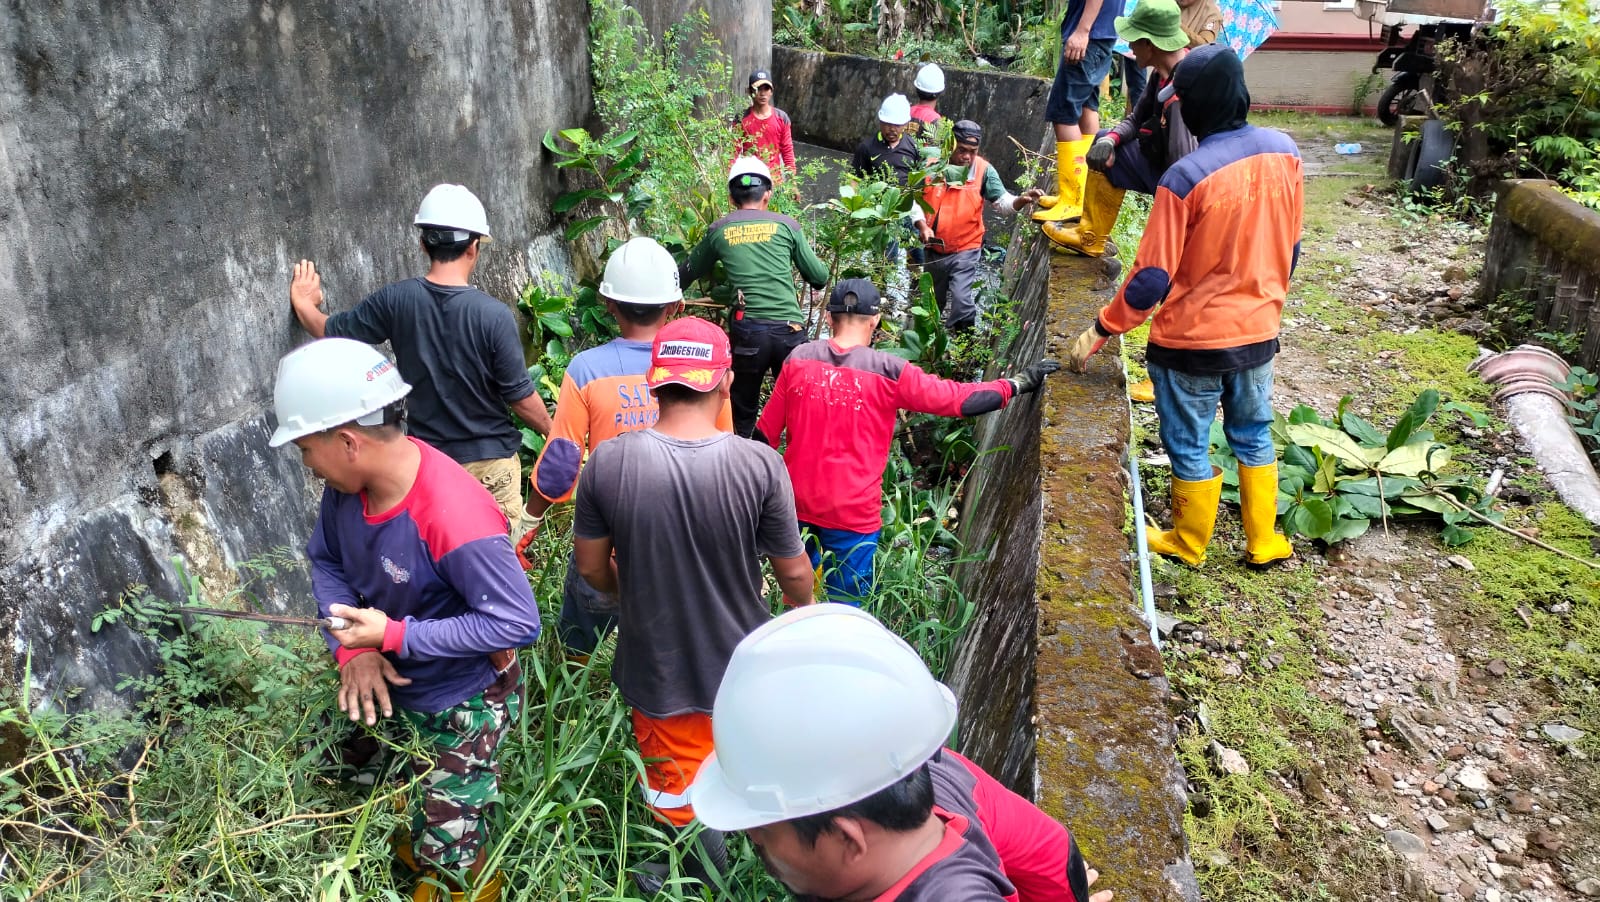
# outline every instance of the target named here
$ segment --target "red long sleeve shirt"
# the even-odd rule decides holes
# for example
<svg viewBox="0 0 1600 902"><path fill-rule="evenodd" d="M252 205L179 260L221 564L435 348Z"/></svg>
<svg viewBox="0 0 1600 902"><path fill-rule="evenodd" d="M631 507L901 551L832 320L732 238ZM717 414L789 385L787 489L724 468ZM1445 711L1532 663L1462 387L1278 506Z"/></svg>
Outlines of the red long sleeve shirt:
<svg viewBox="0 0 1600 902"><path fill-rule="evenodd" d="M882 524L881 482L899 409L949 416L971 416L1003 408L1013 396L1013 383L1005 379L979 383L961 383L932 376L908 361L866 346L840 347L829 338L810 342L794 350L786 361L769 400L758 419L757 428L775 448L788 433L785 461L794 488L798 520L821 527L866 534L879 530Z"/></svg>

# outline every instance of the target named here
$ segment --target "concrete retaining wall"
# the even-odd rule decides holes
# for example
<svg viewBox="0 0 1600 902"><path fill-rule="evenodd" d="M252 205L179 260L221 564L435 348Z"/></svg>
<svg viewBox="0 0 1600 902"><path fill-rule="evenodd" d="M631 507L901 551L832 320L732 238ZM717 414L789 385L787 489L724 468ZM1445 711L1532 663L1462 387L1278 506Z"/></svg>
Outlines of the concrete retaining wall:
<svg viewBox="0 0 1600 902"><path fill-rule="evenodd" d="M1482 281L1482 298L1494 301L1506 295L1530 300L1535 322L1547 330L1584 336L1577 361L1586 368L1600 367L1600 214L1571 200L1551 182L1539 180L1510 180L1500 183L1496 210L1488 239Z"/></svg>
<svg viewBox="0 0 1600 902"><path fill-rule="evenodd" d="M890 93L903 93L914 100L913 84L917 64L777 46L772 47L772 69L776 86L776 104L790 113L796 139L850 152L876 128L878 104ZM1030 148L1040 148L1048 129L1043 112L1051 83L1043 79L994 72L946 69L946 89L939 106L942 116L974 119L986 128L982 152L1012 186L1024 168L1011 138Z"/></svg>
<svg viewBox="0 0 1600 902"><path fill-rule="evenodd" d="M1162 659L1137 608L1127 556L1123 459L1130 438L1126 394L1115 341L1093 359L1089 374L1053 376L1039 395L982 421L979 463L974 467L962 537L969 552L985 555L959 572L960 583L982 611L960 647L950 675L963 707L960 748L1014 789L1069 825L1088 859L1119 899L1140 902L1199 900L1184 835L1185 781L1174 755L1175 730L1167 706L1170 693ZM1098 276L1096 262L1050 255L1034 232L1032 244L1011 248L1017 264L1012 290L1025 324L1011 359L1020 362L1063 353L1067 342L1089 323L1106 296L1090 291Z"/></svg>
<svg viewBox="0 0 1600 902"><path fill-rule="evenodd" d="M0 357L0 618L0 686L18 680L29 651L39 698L83 687L78 704L112 703L118 674L140 669L140 650L121 632L90 635L91 616L130 584L145 583L170 598L178 592L168 558L181 551L201 573L220 579L229 566L280 546L304 547L314 492L292 449L268 451L264 416L277 358L304 339L286 304L287 272L296 258L313 257L322 269L331 309L347 309L374 286L423 270L409 219L427 186L444 181L467 183L485 200L494 234L476 281L509 302L534 270L567 267L565 247L551 235L550 202L563 188L539 145L545 130L581 124L593 117L587 52L588 5L581 0L329 4L282 0L235 3L68 3L0 8L0 238L8 250L0 264ZM740 67L765 61L769 11L714 0L714 24ZM286 575L261 604L305 611L310 586L303 576ZM648 0L640 5L649 22L681 17L685 2Z"/></svg>
<svg viewBox="0 0 1600 902"><path fill-rule="evenodd" d="M1285 48L1276 47L1270 42L1244 60L1246 82L1254 108L1292 109L1323 114L1349 114L1353 112L1375 112L1378 96L1387 85L1389 71L1374 79L1371 70L1382 44L1376 43L1346 49L1312 50L1291 44Z"/></svg>

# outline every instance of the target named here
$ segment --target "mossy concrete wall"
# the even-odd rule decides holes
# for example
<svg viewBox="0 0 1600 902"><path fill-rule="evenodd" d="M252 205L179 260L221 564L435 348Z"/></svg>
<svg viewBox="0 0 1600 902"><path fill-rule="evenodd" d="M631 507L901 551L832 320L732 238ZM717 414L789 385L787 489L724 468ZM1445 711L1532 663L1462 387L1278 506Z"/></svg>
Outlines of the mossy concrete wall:
<svg viewBox="0 0 1600 902"><path fill-rule="evenodd" d="M1175 736L1163 663L1140 613L1130 569L1124 458L1130 438L1127 399L1115 340L1093 359L1086 375L1059 373L1036 395L984 421L980 433L981 462L973 468L962 539L978 559L961 567L959 581L981 611L956 656L950 676L962 704L961 750L1070 827L1089 861L1123 902L1172 902L1199 898L1183 832L1185 781L1174 755ZM1097 262L1051 255L1038 239L1013 247L1012 295L1020 300L1023 329L1011 357L1017 362L1064 354L1067 345L1092 319L1109 294L1091 290L1101 278Z"/></svg>
<svg viewBox="0 0 1600 902"><path fill-rule="evenodd" d="M887 94L902 93L915 102L913 83L918 64L776 46L771 49L777 105L791 115L795 139L851 152L862 139L876 131L878 105ZM986 128L981 152L1011 186L1023 174L1023 160L1012 138L1029 148L1039 148L1049 127L1043 116L1051 82L1038 78L996 72L946 68L946 89L938 105L942 115L955 119L970 118Z"/></svg>
<svg viewBox="0 0 1600 902"><path fill-rule="evenodd" d="M1585 336L1578 353L1578 362L1591 369L1600 366L1600 214L1567 197L1554 182L1539 180L1507 180L1499 183L1497 205L1488 240L1482 279L1482 297L1497 301L1506 296L1530 302L1535 323L1551 331Z"/></svg>

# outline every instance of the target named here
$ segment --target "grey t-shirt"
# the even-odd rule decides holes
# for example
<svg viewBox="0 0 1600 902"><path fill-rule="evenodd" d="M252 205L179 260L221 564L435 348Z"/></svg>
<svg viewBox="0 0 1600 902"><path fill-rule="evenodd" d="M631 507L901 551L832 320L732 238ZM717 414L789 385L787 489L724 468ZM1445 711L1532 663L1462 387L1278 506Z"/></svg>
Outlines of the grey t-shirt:
<svg viewBox="0 0 1600 902"><path fill-rule="evenodd" d="M406 398L410 432L460 463L511 457L522 444L521 435L511 422L506 406L529 396L534 390L520 344L515 317L506 305L472 286L439 286L420 277L380 287L352 310L331 316L324 327L326 336L351 338L373 344L390 341L401 376L414 388Z"/></svg>
<svg viewBox="0 0 1600 902"><path fill-rule="evenodd" d="M598 446L582 473L575 499L574 536L583 539L612 539L620 581L618 648L612 673L623 699L647 716L661 718L694 711L709 712L735 645L771 616L761 589L760 557L797 557L805 552L797 528L792 489L780 455L767 445L730 434L695 440L672 439L652 429L622 434Z"/></svg>

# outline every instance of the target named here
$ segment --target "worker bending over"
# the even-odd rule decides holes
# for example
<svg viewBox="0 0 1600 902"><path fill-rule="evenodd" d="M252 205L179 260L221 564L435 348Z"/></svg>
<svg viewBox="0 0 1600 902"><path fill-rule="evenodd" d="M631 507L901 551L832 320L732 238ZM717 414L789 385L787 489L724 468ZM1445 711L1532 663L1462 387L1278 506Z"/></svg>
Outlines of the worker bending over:
<svg viewBox="0 0 1600 902"><path fill-rule="evenodd" d="M1150 549L1196 566L1203 561L1214 527L1223 478L1209 460L1210 430L1220 400L1226 437L1240 463L1238 471L1247 564L1260 567L1292 556L1292 545L1275 528L1278 483L1275 447L1270 436L1273 359L1278 349L1281 311L1298 254L1303 211L1302 165L1295 143L1284 133L1247 125L1249 99L1239 58L1226 46L1215 44L1193 50L1176 68L1171 86L1182 103L1182 120L1199 141L1197 150L1172 165L1159 181L1152 212L1129 277L1118 294L1075 341L1068 364L1079 372L1110 335L1125 333L1153 316L1147 353L1162 441L1172 462L1172 529L1149 533Z"/></svg>
<svg viewBox="0 0 1600 902"><path fill-rule="evenodd" d="M312 337L346 337L373 344L390 341L401 376L414 387L408 403L412 432L468 469L494 496L511 525L517 522L522 509L520 461L517 456L523 437L507 415L507 406L541 436L550 430L550 416L528 375L515 317L508 306L469 284L483 244L490 240L484 207L466 187L444 183L431 189L421 202L413 223L420 231L420 246L431 261L426 275L384 286L362 300L354 309L330 316L320 310L324 298L320 277L311 261L302 260L294 266L290 287L291 309Z"/></svg>
<svg viewBox="0 0 1600 902"><path fill-rule="evenodd" d="M577 354L565 369L551 431L530 475L531 492L521 520L523 533L516 549L525 569L534 569L527 552L550 505L571 500L585 456L605 441L620 434L654 426L658 416L657 403L646 381L653 339L670 317L682 311L677 265L669 252L651 238L635 237L617 249L608 260L598 292L619 327L621 337ZM567 569L558 629L568 655L584 661L615 624L616 599L594 589L580 577L574 556ZM724 405L716 425L725 432L733 429L729 409Z"/></svg>
<svg viewBox="0 0 1600 902"><path fill-rule="evenodd" d="M621 434L595 448L577 489L574 528L578 571L596 589L619 596L618 641L612 677L631 710L634 731L645 765L643 792L648 806L664 821L680 830L693 820L686 792L712 746L712 703L728 660L739 640L771 617L762 582L760 558L767 557L787 605L810 604L812 576L796 526L792 491L780 457L769 448L725 432L717 425L732 383L730 346L722 329L704 320L686 316L663 327L656 335L647 382L659 405L659 418L652 428ZM697 840L703 855L690 854L690 873L706 881L726 864L726 849L717 833L703 830ZM667 875L651 862L635 871L635 878L647 891L659 888Z"/></svg>
<svg viewBox="0 0 1600 902"><path fill-rule="evenodd" d="M830 338L812 341L795 350L759 419L758 435L777 448L788 435L784 460L794 487L794 501L812 566L821 569L830 600L859 605L872 594L875 554L882 523L881 485L899 410L954 416L974 416L1003 408L1014 396L1038 390L1045 376L1059 368L1055 361L1039 361L1013 377L978 383L960 383L932 376L907 360L870 347L880 319L880 293L868 279L846 279L834 285L825 313Z"/></svg>
<svg viewBox="0 0 1600 902"><path fill-rule="evenodd" d="M716 752L701 770L689 793L699 819L712 829L746 831L768 871L802 900L875 900L879 902L978 902L1016 898L1024 902L1109 902L1112 892L1089 893L1097 874L1086 867L1074 839L1063 826L943 744L957 723L957 705L950 691L935 680L914 649L867 614L846 606L824 604L788 612L747 636L736 648L715 701Z"/></svg>
<svg viewBox="0 0 1600 902"><path fill-rule="evenodd" d="M930 209L916 224L925 246L925 268L932 276L935 296L948 330L969 329L976 325L978 313L975 296L985 232L983 212L986 201L997 214L1014 215L1039 199L1043 190L1031 187L1019 196L1008 192L999 174L978 152L984 134L980 125L970 120L958 120L953 127L955 145L943 177L931 180L923 189L923 197Z"/></svg>
<svg viewBox="0 0 1600 902"><path fill-rule="evenodd" d="M731 397L735 433L748 437L755 425L763 382L769 370L776 380L790 352L805 340L804 321L791 273L797 268L809 286L820 289L828 283L829 271L812 249L797 221L768 209L774 180L766 164L751 156L735 159L728 176L729 198L736 210L714 222L679 270L682 285L708 276L719 261L735 297L728 331L732 345L734 382Z"/></svg>
<svg viewBox="0 0 1600 902"><path fill-rule="evenodd" d="M539 633L539 610L506 536L503 516L488 492L461 466L420 439L405 436L405 399L412 390L393 365L373 348L355 341L335 338L316 341L282 358L274 392L278 426L268 442L274 448L293 441L305 465L326 483L309 547L313 588L321 616L347 619L348 628L331 630L328 644L340 671L339 709L370 727L400 711L422 743L423 752L409 762L418 785L410 806L409 842L401 843L400 860L429 869L413 899L434 900L441 885L450 891L478 884L476 895L453 892L450 898L489 902L499 898L499 878L482 876L488 808L498 803L498 748L523 699L522 673L513 648ZM353 746L347 763L376 768L377 761L360 761Z"/></svg>

